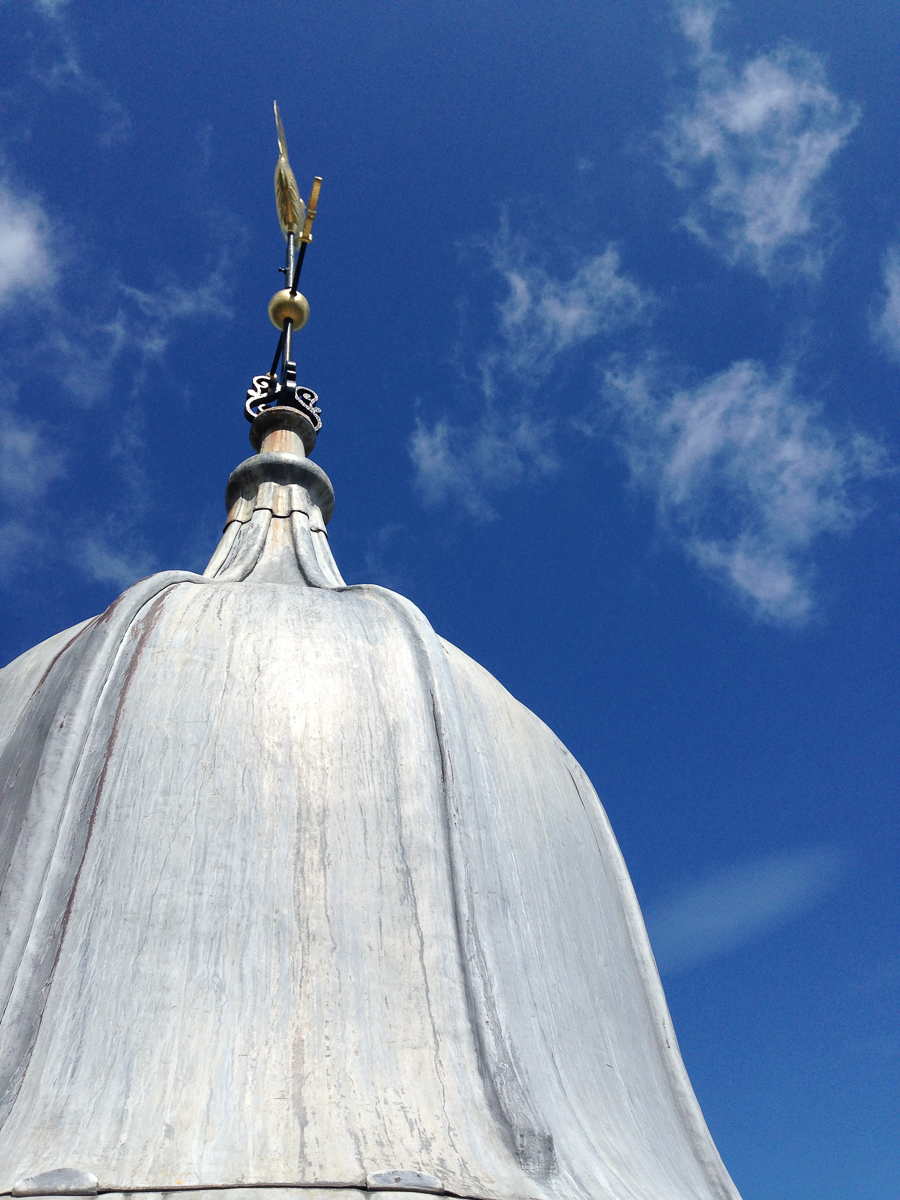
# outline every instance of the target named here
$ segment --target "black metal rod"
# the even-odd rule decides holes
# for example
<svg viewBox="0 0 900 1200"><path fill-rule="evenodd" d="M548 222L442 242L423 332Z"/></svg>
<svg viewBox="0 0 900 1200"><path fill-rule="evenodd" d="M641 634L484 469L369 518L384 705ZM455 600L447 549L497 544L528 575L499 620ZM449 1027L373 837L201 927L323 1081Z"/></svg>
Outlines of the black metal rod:
<svg viewBox="0 0 900 1200"><path fill-rule="evenodd" d="M288 318L284 323L269 374L274 377L281 361L281 383L285 384L287 363L291 361L293 322ZM287 242L285 274L286 280L290 280L290 290L292 295L296 294L307 247L309 243L305 240L301 241L295 268L294 265L294 253L295 235L289 232Z"/></svg>
<svg viewBox="0 0 900 1200"><path fill-rule="evenodd" d="M295 234L290 231L287 235L285 274L285 280L287 286L294 275L294 256Z"/></svg>
<svg viewBox="0 0 900 1200"><path fill-rule="evenodd" d="M289 318L285 320L283 328L284 352L282 362L282 372L281 381L283 385L286 381L286 374L287 364L291 361L292 341L292 333L293 321Z"/></svg>
<svg viewBox="0 0 900 1200"><path fill-rule="evenodd" d="M299 277L301 272L307 247L309 243L304 240L301 243L291 285L291 295L296 294L298 287Z"/></svg>
<svg viewBox="0 0 900 1200"><path fill-rule="evenodd" d="M275 376L277 371L285 340L285 331L283 326L277 346L275 354L269 374L271 376Z"/></svg>

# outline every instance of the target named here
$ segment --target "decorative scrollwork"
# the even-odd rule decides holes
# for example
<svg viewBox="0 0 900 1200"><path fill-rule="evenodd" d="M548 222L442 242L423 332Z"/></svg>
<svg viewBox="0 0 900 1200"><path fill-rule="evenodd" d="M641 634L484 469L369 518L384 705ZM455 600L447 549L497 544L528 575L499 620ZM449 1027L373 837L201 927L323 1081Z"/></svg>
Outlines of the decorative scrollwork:
<svg viewBox="0 0 900 1200"><path fill-rule="evenodd" d="M301 412L308 418L317 433L322 427L321 412L318 406L318 395L311 389L297 385L290 381L281 385L273 375L258 375L253 378L252 386L247 390L245 406L245 415L251 423L259 413L276 406L284 406L293 408Z"/></svg>
<svg viewBox="0 0 900 1200"><path fill-rule="evenodd" d="M314 391L308 388L299 386L295 389L293 405L298 408L308 416L317 432L322 428L321 417L321 411L318 406L318 396Z"/></svg>
<svg viewBox="0 0 900 1200"><path fill-rule="evenodd" d="M278 388L277 378L266 374L253 377L252 385L247 391L246 395L245 412L249 420L253 420L259 412L277 402L275 398Z"/></svg>

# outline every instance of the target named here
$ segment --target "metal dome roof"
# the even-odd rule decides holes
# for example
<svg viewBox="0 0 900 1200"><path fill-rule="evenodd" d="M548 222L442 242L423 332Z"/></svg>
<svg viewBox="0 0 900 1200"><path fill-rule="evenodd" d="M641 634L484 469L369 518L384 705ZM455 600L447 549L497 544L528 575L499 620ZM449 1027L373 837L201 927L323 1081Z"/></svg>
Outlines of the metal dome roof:
<svg viewBox="0 0 900 1200"><path fill-rule="evenodd" d="M256 431L258 452L229 481L229 525L205 575L164 571L131 587L101 616L36 647L0 672L0 929L0 1120L0 1192L29 1194L253 1188L240 1199L263 1200L264 1189L344 1189L436 1191L488 1200L719 1200L738 1197L710 1138L684 1069L634 892L606 816L587 777L552 732L461 651L441 640L412 603L376 585L344 586L324 534L334 497L326 475L305 457L297 416L268 413Z"/></svg>

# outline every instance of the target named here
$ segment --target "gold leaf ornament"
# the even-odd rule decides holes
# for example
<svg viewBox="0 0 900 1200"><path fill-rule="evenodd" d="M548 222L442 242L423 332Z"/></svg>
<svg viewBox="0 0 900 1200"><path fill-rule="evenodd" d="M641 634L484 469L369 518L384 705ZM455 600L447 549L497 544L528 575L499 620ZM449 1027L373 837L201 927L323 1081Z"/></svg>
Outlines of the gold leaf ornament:
<svg viewBox="0 0 900 1200"><path fill-rule="evenodd" d="M274 176L275 195L279 222L285 239L292 233L296 236L301 231L306 215L306 207L300 196L296 181L289 163L285 135L276 101L274 107L276 122L279 153Z"/></svg>

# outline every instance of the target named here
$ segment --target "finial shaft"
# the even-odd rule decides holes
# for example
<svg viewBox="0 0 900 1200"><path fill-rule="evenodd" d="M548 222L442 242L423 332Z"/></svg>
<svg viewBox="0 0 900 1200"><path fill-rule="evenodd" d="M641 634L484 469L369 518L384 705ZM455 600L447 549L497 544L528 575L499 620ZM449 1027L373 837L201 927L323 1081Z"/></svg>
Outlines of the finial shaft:
<svg viewBox="0 0 900 1200"><path fill-rule="evenodd" d="M307 248L312 239L312 224L315 219L322 177L314 177L308 208L300 197L289 162L284 130L276 102L274 107L279 154L275 172L275 191L280 225L286 241L285 265L280 269L285 277L285 286L272 297L268 307L269 317L280 333L272 365L267 375L254 377L253 386L248 390L244 413L252 422L261 411L285 407L302 413L315 434L322 427L314 391L297 386L296 364L293 360L293 333L304 326L309 316L309 306L305 297L298 292L298 282Z"/></svg>
<svg viewBox="0 0 900 1200"><path fill-rule="evenodd" d="M291 319L286 319L283 326L284 342L284 348L282 374L282 385L286 380L287 364L292 360L292 343L293 323ZM286 281L293 281L294 273L294 254L295 236L294 232L289 232L287 238L285 276ZM297 291L293 287L292 292Z"/></svg>

